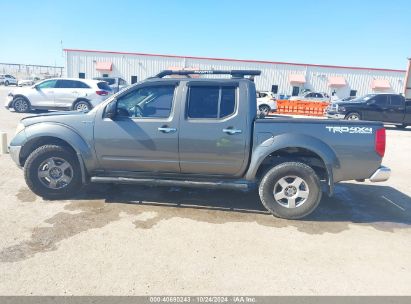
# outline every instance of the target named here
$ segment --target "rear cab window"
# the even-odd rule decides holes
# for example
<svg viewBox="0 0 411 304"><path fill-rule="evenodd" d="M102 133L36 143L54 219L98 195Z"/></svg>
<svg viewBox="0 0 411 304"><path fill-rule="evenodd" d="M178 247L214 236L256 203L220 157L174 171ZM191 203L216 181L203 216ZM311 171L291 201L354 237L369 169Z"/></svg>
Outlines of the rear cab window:
<svg viewBox="0 0 411 304"><path fill-rule="evenodd" d="M187 119L222 119L234 114L236 109L236 96L237 86L202 86L197 86L193 84L189 86L187 110Z"/></svg>

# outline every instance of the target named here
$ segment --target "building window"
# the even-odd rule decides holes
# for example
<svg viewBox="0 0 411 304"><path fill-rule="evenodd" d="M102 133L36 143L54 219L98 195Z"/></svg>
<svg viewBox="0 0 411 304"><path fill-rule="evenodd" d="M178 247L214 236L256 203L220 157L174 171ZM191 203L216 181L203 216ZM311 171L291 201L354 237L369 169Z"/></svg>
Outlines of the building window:
<svg viewBox="0 0 411 304"><path fill-rule="evenodd" d="M272 86L271 90L273 94L277 94L278 92L278 85L272 85Z"/></svg>
<svg viewBox="0 0 411 304"><path fill-rule="evenodd" d="M292 96L298 96L300 91L300 87L296 86L293 86L292 89Z"/></svg>
<svg viewBox="0 0 411 304"><path fill-rule="evenodd" d="M103 74L102 77L109 77L109 74Z"/></svg>
<svg viewBox="0 0 411 304"><path fill-rule="evenodd" d="M85 79L85 73L81 73L83 72L79 73L79 78L81 79Z"/></svg>
<svg viewBox="0 0 411 304"><path fill-rule="evenodd" d="M131 76L131 84L137 83L137 76Z"/></svg>
<svg viewBox="0 0 411 304"><path fill-rule="evenodd" d="M357 90L351 90L350 93L350 97L356 97L357 93Z"/></svg>

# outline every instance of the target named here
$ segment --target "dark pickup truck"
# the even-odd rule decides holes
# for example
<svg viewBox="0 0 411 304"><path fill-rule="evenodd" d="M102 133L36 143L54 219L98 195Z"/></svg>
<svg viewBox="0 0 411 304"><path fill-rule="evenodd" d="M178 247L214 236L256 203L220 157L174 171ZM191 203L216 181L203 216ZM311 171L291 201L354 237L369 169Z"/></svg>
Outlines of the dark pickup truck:
<svg viewBox="0 0 411 304"><path fill-rule="evenodd" d="M335 182L358 179L376 182L388 180L391 170L381 165L385 149L385 130L381 122L343 121L319 119L258 118L256 108L256 92L254 82L244 76L259 76L260 71L185 71L164 71L153 77L124 89L86 113L74 112L50 113L22 119L10 144L10 155L19 166L23 167L26 183L35 194L52 199L71 196L77 193L82 185L89 183L114 183L240 189L244 190L257 186L263 205L275 216L291 219L304 217L313 211L319 204L323 190L332 195ZM232 78L169 78L165 76L193 74L206 75L227 74Z"/></svg>
<svg viewBox="0 0 411 304"><path fill-rule="evenodd" d="M402 95L383 93L381 94L369 94L353 100L333 103L327 110L327 117L330 118L352 120L358 120L379 121L390 124L394 124L399 128L405 128L411 124L411 100L406 100Z"/></svg>

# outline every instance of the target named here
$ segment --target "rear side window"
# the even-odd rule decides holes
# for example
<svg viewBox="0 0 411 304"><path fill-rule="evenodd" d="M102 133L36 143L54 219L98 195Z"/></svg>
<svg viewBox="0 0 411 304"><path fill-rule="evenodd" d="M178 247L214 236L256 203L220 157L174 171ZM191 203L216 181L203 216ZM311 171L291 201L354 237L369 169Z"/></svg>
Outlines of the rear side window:
<svg viewBox="0 0 411 304"><path fill-rule="evenodd" d="M73 81L73 84L75 88L90 88L90 86L83 82L79 81Z"/></svg>
<svg viewBox="0 0 411 304"><path fill-rule="evenodd" d="M191 86L189 90L188 110L187 113L188 118L212 119L223 118L231 115L235 112L236 96L236 87L203 86Z"/></svg>
<svg viewBox="0 0 411 304"><path fill-rule="evenodd" d="M90 88L88 85L80 81L70 80L58 80L57 83L56 88Z"/></svg>
<svg viewBox="0 0 411 304"><path fill-rule="evenodd" d="M393 106L401 106L402 104L402 100L400 96L396 95L391 95L390 100L390 105Z"/></svg>
<svg viewBox="0 0 411 304"><path fill-rule="evenodd" d="M98 88L102 90L110 91L112 90L108 84L107 82L101 82L97 83Z"/></svg>

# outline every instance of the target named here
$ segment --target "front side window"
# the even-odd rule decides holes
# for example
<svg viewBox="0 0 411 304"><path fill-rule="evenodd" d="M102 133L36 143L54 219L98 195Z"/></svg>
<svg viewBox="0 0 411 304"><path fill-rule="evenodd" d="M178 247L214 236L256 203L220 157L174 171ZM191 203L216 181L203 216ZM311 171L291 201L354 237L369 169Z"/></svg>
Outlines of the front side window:
<svg viewBox="0 0 411 304"><path fill-rule="evenodd" d="M117 112L119 116L137 118L168 118L171 112L175 88L175 85L161 85L157 86L145 87L134 90L119 98L117 104Z"/></svg>
<svg viewBox="0 0 411 304"><path fill-rule="evenodd" d="M188 109L187 114L188 118L203 119L210 119L223 118L231 115L235 112L236 96L236 87L203 86L191 86L189 92Z"/></svg>
<svg viewBox="0 0 411 304"><path fill-rule="evenodd" d="M55 88L56 86L56 84L57 80L48 80L46 81L45 81L37 85L37 88L42 89Z"/></svg>

